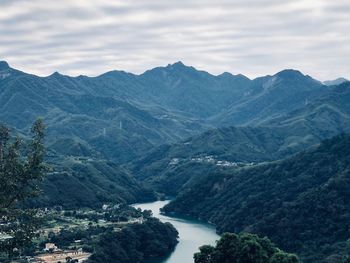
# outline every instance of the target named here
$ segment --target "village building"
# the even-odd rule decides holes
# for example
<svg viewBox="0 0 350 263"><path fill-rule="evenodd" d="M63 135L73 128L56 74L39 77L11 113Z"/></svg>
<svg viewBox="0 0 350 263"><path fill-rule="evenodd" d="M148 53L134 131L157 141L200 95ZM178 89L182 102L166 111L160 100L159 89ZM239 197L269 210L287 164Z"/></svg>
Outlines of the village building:
<svg viewBox="0 0 350 263"><path fill-rule="evenodd" d="M46 243L45 246L44 251L49 252L54 252L58 250L58 247L53 243Z"/></svg>

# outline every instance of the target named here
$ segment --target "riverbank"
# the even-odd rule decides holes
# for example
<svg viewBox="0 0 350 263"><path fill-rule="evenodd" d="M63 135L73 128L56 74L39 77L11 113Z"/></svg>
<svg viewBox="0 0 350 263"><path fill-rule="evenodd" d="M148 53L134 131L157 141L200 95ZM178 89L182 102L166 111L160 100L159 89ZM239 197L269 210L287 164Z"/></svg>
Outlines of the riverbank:
<svg viewBox="0 0 350 263"><path fill-rule="evenodd" d="M162 222L166 223L170 223L176 228L179 233L178 243L173 252L169 256L162 258L158 258L157 261L152 261L152 263L176 263L180 262L185 263L193 263L193 254L197 252L199 247L203 245L210 244L215 244L215 241L220 238L216 233L215 226L198 220L191 219L187 217L180 217L169 215L164 214L160 212L160 208L164 207L164 206L171 201L168 200L164 201L157 201L148 203L136 204L132 206L144 210L151 210L154 217L158 218Z"/></svg>

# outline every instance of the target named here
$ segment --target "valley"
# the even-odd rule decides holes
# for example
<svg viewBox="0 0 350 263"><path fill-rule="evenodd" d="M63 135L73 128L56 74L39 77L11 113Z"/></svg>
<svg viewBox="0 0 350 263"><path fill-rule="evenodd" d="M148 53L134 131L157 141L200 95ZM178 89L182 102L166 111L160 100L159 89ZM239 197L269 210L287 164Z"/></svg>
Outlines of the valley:
<svg viewBox="0 0 350 263"><path fill-rule="evenodd" d="M214 75L179 62L148 70L141 74L113 71L94 77L81 76L71 77L55 73L46 77L40 77L11 68L6 62L0 62L0 122L10 128L13 137L20 136L25 144L30 142L30 127L37 118L41 118L47 127L45 141L46 152L44 160L47 165L44 180L39 184L42 191L38 197L31 198L22 204L26 209L38 209L46 223L39 231L47 233L36 238L36 248L25 252L33 256L42 253L44 243L55 243L67 251L80 249L91 263L106 262L119 258L121 262L193 262L193 255L204 245L213 245L219 237L207 222L213 223L221 236L224 232L257 234L274 242L278 248L268 245L269 251L287 251L282 256L295 260L296 256L287 253L296 253L304 263L344 263L349 257L347 241L350 237L348 219L347 190L349 165L350 101L350 82L344 81L326 85L296 70L283 70L275 74L253 79L228 73ZM257 236L229 236L240 241L242 246L250 239L264 243ZM83 244L77 247L74 241L83 239ZM143 249L143 244L150 239L149 247ZM171 198L171 201L158 201Z"/></svg>
<svg viewBox="0 0 350 263"><path fill-rule="evenodd" d="M350 263L350 0L214 0L163 1L159 0L64 0L56 1L34 0L0 0L0 263Z"/></svg>

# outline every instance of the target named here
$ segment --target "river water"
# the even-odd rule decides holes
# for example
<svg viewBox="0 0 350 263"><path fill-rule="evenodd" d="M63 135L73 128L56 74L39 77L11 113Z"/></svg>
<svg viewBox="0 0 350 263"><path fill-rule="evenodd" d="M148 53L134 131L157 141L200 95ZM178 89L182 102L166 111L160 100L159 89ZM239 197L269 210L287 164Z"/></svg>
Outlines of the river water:
<svg viewBox="0 0 350 263"><path fill-rule="evenodd" d="M159 209L166 205L170 201L155 201L157 202L137 204L133 205L136 208L140 208L143 210L150 210L153 212L153 216L160 219L163 222L169 222L176 228L179 233L179 242L176 247L174 251L168 256L164 258L151 262L154 263L193 263L193 253L198 252L198 248L203 245L208 244L214 245L216 240L220 237L215 233L215 227L213 226L199 221L167 216L161 214Z"/></svg>

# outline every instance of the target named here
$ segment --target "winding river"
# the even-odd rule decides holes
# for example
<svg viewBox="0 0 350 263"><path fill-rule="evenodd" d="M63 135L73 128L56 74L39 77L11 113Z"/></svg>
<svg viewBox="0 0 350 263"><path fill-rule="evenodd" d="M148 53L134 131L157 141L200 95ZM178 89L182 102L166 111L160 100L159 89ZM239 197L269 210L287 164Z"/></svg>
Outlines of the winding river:
<svg viewBox="0 0 350 263"><path fill-rule="evenodd" d="M199 247L206 244L215 244L215 242L219 237L216 233L214 227L208 224L199 221L167 216L161 214L159 209L166 205L170 201L155 201L157 202L137 204L133 205L136 208L140 208L143 210L150 210L153 212L153 216L160 219L163 222L169 222L176 228L179 233L179 242L174 251L170 255L165 258L159 259L156 261L152 261L152 263L194 263L193 254L197 252Z"/></svg>

